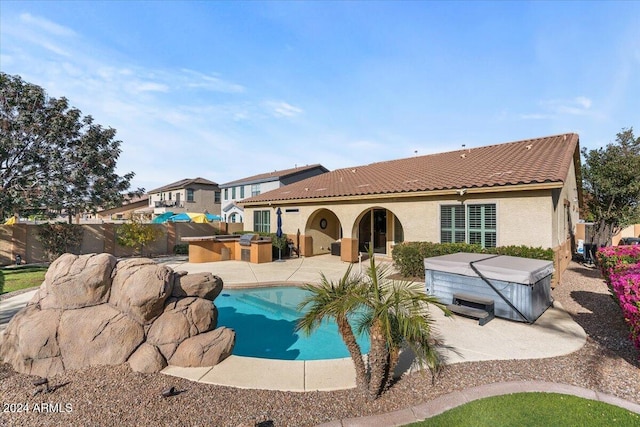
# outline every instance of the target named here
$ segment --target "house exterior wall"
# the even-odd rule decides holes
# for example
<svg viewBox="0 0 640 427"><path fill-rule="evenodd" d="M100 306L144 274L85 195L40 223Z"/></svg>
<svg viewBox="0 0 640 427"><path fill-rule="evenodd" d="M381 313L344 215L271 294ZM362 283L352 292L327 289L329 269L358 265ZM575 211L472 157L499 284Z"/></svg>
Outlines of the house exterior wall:
<svg viewBox="0 0 640 427"><path fill-rule="evenodd" d="M276 180L277 181L272 181L249 184L243 184L227 187L222 187L221 192L221 210L223 213L223 220L227 220L232 212L228 212L225 217L224 209L229 205L235 202L237 202L252 196L252 185L259 185L260 193L262 193L279 188L283 185L281 182ZM242 193L240 188L244 188L244 197L239 197ZM242 211L239 209L234 209L233 212L237 214ZM233 189L235 188L235 197L233 197ZM244 213L241 214L244 220Z"/></svg>
<svg viewBox="0 0 640 427"><path fill-rule="evenodd" d="M548 248L556 247L553 228L554 216L550 190L507 192L499 194L471 194L463 196L384 199L325 204L312 203L293 205L280 205L282 212L283 233L295 235L299 229L302 234L310 235L313 239L314 254L326 253L328 244L342 237L353 238L358 238L358 226L363 214L373 208L385 209L397 217L402 225L405 241L423 241L440 242L440 205L496 203L497 213L497 246L524 245ZM262 207L246 207L245 212L245 229L253 230L253 211L258 210L270 210L271 231L276 232L276 210L278 206L274 205ZM393 216L387 215L387 253L394 243L393 226ZM323 230L318 226L321 218L327 219L327 228ZM342 227L342 236L338 234Z"/></svg>
<svg viewBox="0 0 640 427"><path fill-rule="evenodd" d="M325 173L326 169L322 167L315 167L285 176L281 178L273 176L253 181L239 182L235 185L225 184L221 185L222 197L222 203L221 207L223 212L223 218L226 222L232 213L241 214L244 220L244 214L241 208L235 209L226 213L226 218L224 211L231 204L252 197L252 187L255 185L259 186L259 190L260 194L277 189L283 186ZM235 197L233 197L233 192L235 188Z"/></svg>
<svg viewBox="0 0 640 427"><path fill-rule="evenodd" d="M154 207L154 214L159 214L169 211L176 213L190 212L199 213L206 211L214 215L220 215L221 211L221 202L215 203L216 193L220 194L219 188L208 185L198 184L192 184L189 187L156 193L149 194L149 207ZM187 200L187 189L192 189L194 192L193 202Z"/></svg>

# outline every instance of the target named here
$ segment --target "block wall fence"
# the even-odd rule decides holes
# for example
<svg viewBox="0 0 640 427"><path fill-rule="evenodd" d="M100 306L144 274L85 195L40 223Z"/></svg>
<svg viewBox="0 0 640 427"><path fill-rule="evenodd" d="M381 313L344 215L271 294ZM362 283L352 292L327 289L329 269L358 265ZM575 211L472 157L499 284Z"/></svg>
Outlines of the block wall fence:
<svg viewBox="0 0 640 427"><path fill-rule="evenodd" d="M38 225L20 223L12 225L0 225L0 266L14 264L18 254L24 263L40 263L49 261L38 238ZM182 237L206 236L217 234L230 234L243 230L243 223L234 223L214 222L205 224L191 223L168 223L151 225L161 231L159 238L143 248L143 256L156 256L173 254L174 246L182 243ZM117 257L126 257L134 254L134 249L118 245L116 241L116 233L120 224L108 223L101 224L82 224L73 226L83 228L83 239L77 254L100 253L104 252L112 254Z"/></svg>

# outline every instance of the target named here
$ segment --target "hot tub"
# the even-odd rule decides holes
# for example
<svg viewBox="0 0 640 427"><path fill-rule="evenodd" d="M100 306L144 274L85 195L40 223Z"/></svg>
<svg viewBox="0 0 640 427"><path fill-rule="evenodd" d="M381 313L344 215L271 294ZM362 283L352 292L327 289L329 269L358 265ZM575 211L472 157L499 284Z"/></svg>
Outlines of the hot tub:
<svg viewBox="0 0 640 427"><path fill-rule="evenodd" d="M495 316L517 321L532 323L552 304L551 289L551 278L554 270L553 262L512 256L468 253L458 253L424 259L425 271L425 283L427 293L435 295L442 303L452 304L454 294L461 293L494 300L495 306Z"/></svg>

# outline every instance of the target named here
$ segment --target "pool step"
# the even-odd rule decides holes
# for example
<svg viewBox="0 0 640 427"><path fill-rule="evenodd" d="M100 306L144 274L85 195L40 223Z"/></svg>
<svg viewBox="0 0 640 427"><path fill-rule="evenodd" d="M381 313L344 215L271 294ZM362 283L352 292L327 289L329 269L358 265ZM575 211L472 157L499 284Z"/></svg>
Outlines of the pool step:
<svg viewBox="0 0 640 427"><path fill-rule="evenodd" d="M245 294L237 297L237 300L252 306L261 308L268 312L280 315L287 315L294 319L298 319L301 315L300 311L295 307L285 305L254 295Z"/></svg>

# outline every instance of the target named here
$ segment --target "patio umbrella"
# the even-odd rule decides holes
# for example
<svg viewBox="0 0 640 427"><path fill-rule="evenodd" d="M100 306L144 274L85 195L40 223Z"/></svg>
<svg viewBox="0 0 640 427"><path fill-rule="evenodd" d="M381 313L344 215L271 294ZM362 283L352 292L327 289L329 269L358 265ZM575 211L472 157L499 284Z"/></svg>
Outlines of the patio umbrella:
<svg viewBox="0 0 640 427"><path fill-rule="evenodd" d="M172 222L184 222L203 223L207 223L211 221L210 217L216 217L213 215L202 213L196 213L188 212L186 213L181 213L171 216L168 220Z"/></svg>
<svg viewBox="0 0 640 427"><path fill-rule="evenodd" d="M278 207L276 212L277 218L277 226L276 235L278 238L282 237L283 234L282 229L282 218L281 216L282 212L280 208L281 207Z"/></svg>
<svg viewBox="0 0 640 427"><path fill-rule="evenodd" d="M158 216L152 220L152 223L158 224L167 222L167 221L170 217L174 215L174 213L172 212L166 212Z"/></svg>
<svg viewBox="0 0 640 427"><path fill-rule="evenodd" d="M209 222L205 214L201 214L189 213L187 215L190 217L191 221L191 222L198 223L205 223Z"/></svg>
<svg viewBox="0 0 640 427"><path fill-rule="evenodd" d="M209 213L204 214L209 222L216 221L221 221L222 217L218 215L214 215Z"/></svg>
<svg viewBox="0 0 640 427"><path fill-rule="evenodd" d="M169 218L168 217L168 221L173 222L190 222L191 220L190 216L186 213L180 213L174 215Z"/></svg>
<svg viewBox="0 0 640 427"><path fill-rule="evenodd" d="M280 208L281 207L278 207L276 212L277 218L277 227L276 234L277 238L281 238L283 236L282 227L282 218L281 216L282 212ZM281 258L281 249L279 246L279 257L277 261L283 261Z"/></svg>

